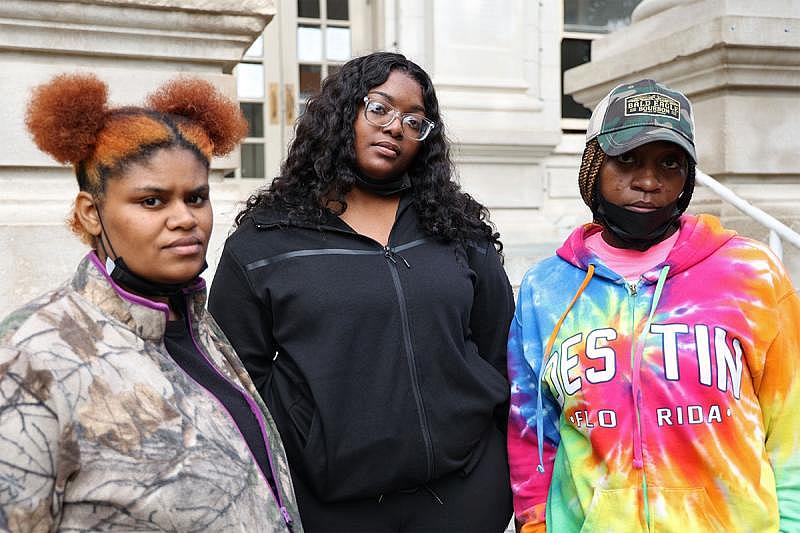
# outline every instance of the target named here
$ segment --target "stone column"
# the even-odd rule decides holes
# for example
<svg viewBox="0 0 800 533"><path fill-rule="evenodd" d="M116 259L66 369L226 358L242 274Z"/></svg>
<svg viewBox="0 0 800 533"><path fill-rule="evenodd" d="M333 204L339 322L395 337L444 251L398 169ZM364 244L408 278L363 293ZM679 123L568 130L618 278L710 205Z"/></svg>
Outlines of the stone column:
<svg viewBox="0 0 800 533"><path fill-rule="evenodd" d="M0 108L0 133L3 139L0 161L0 289L0 315L67 278L86 249L66 228L64 222L78 188L72 170L59 164L37 150L24 128L24 110L31 88L62 72L92 71L109 84L112 104L140 103L148 92L175 75L186 73L206 78L234 98L236 94L232 68L275 13L274 0L49 0L1 0L0 9L0 85L5 103ZM224 200L215 204L215 211L238 195L220 180L223 172L238 165L238 153L216 161L212 164L212 194ZM229 224L218 225L209 252L214 260Z"/></svg>
<svg viewBox="0 0 800 533"><path fill-rule="evenodd" d="M587 107L593 107L613 86L649 76L685 92L694 104L699 166L741 196L800 231L800 137L797 126L800 121L800 2L793 0L769 0L761 2L746 0L645 0L635 9L630 26L592 43L592 62L567 71L564 88ZM710 211L722 216L726 225L765 241L768 231L726 204L722 204L706 190L699 187L691 210ZM787 247L785 261L794 273L795 282L800 281L800 253Z"/></svg>

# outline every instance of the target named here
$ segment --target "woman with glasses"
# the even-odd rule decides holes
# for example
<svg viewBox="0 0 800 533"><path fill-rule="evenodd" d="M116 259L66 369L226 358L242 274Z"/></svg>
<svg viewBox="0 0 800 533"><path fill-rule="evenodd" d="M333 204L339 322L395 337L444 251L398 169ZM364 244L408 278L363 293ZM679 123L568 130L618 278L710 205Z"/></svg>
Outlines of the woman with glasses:
<svg viewBox="0 0 800 533"><path fill-rule="evenodd" d="M304 526L309 531L482 531L504 531L511 513L504 431L508 396L506 373L505 338L513 311L513 296L499 256L499 235L490 228L486 209L462 191L453 180L452 162L431 78L418 66L399 54L377 53L351 60L324 82L320 95L311 99L297 126L296 135L279 177L249 200L227 242L211 289L210 309L235 346L277 422L287 450Z"/></svg>

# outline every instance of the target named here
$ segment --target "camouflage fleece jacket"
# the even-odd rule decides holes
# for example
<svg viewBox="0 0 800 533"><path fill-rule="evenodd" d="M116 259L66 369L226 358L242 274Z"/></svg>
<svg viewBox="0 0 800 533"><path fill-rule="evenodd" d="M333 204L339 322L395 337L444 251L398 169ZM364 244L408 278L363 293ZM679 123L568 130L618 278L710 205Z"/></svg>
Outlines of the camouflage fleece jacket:
<svg viewBox="0 0 800 533"><path fill-rule="evenodd" d="M93 252L80 263L73 280L9 315L0 325L0 530L23 531L85 530L166 531L302 531L285 456L275 425L241 363L213 319L205 311L205 284L201 281L187 293L194 339L218 372L248 394L248 401L269 440L267 446L279 495L275 496L234 422L218 400L189 377L172 359L163 345L167 306L127 293L109 279Z"/></svg>

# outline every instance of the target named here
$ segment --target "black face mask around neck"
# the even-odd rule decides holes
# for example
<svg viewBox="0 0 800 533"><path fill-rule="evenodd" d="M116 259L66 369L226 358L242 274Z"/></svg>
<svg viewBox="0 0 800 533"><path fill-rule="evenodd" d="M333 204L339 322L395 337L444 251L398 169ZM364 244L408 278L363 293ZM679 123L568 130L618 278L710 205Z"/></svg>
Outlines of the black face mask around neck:
<svg viewBox="0 0 800 533"><path fill-rule="evenodd" d="M201 269L190 281L183 283L165 283L155 282L142 277L131 270L127 265L122 257L118 257L113 261L107 254L105 263L106 269L113 280L124 288L132 292L149 297L163 297L172 298L180 295L183 289L191 285L194 281L208 266L205 260Z"/></svg>
<svg viewBox="0 0 800 533"><path fill-rule="evenodd" d="M404 174L396 178L388 180L377 180L365 177L355 172L355 185L359 188L380 196L391 196L405 191L411 189L412 183L408 174Z"/></svg>
<svg viewBox="0 0 800 533"><path fill-rule="evenodd" d="M628 248L643 251L663 240L670 230L679 226L678 218L682 214L675 201L661 208L648 212L640 212L632 211L608 202L602 195L598 193L598 203L594 214L596 221L605 227L611 234Z"/></svg>

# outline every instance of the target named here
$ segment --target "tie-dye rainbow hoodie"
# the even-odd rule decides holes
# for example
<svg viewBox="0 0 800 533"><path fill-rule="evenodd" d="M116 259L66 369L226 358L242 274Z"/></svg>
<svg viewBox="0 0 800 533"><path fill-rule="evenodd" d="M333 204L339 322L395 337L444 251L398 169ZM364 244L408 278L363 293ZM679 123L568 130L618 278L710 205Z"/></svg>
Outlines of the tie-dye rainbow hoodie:
<svg viewBox="0 0 800 533"><path fill-rule="evenodd" d="M511 405L508 436L509 458L516 519L525 524L523 531L574 532L637 532L641 531L732 532L800 531L800 300L781 264L764 246L724 229L715 217L683 215L678 240L666 261L630 284L608 268L584 246L585 237L600 228L592 224L576 229L554 256L532 267L522 282L508 346Z"/></svg>

